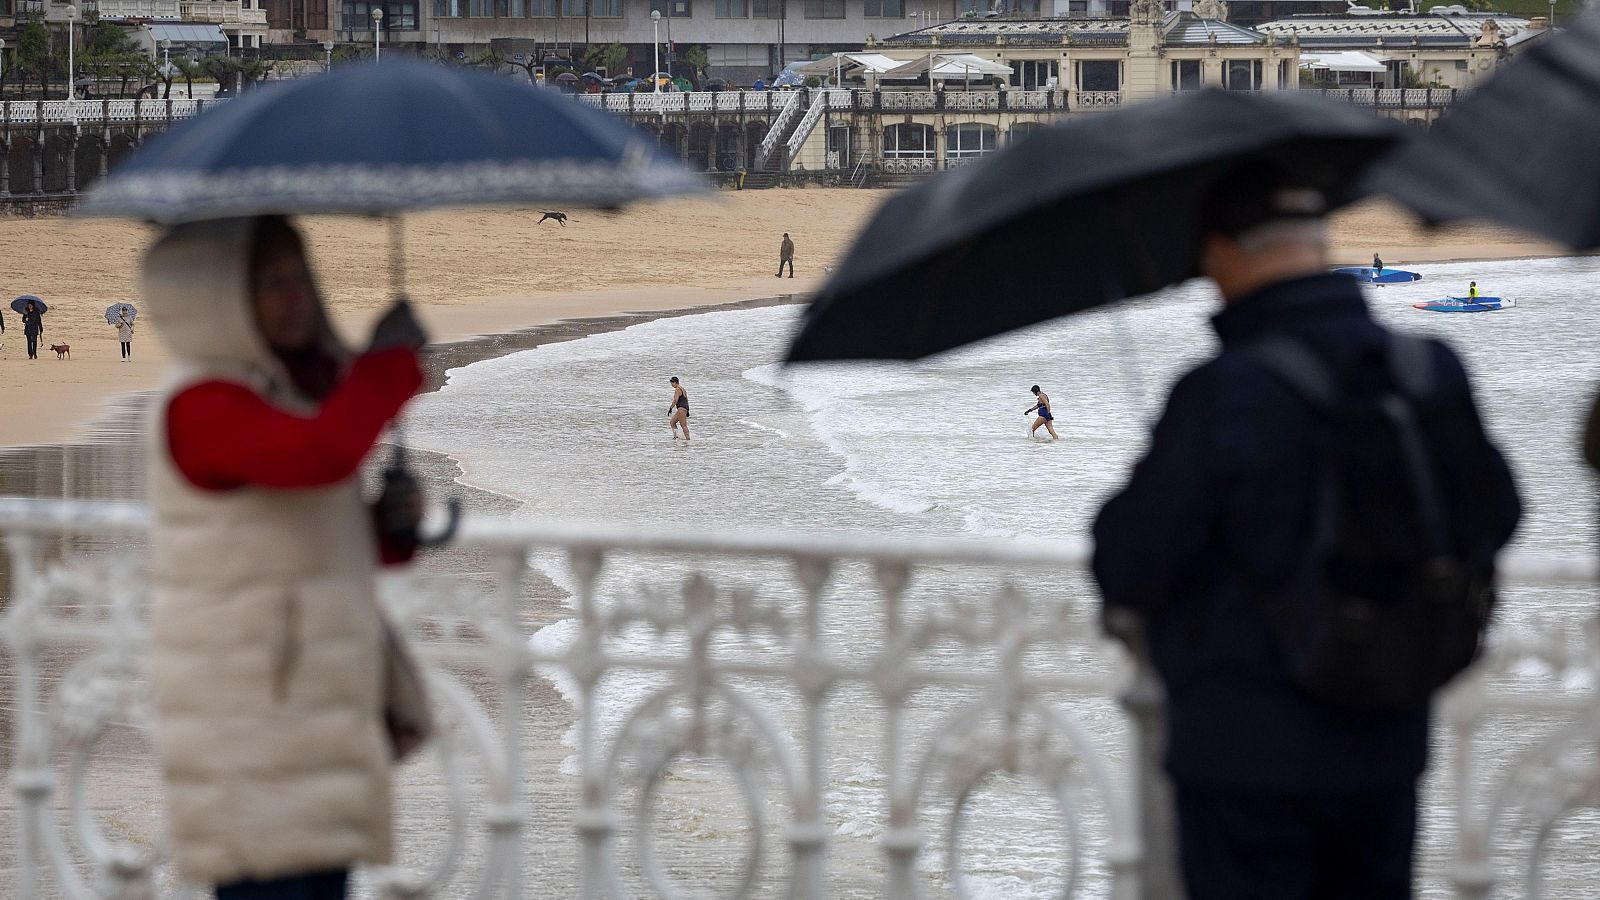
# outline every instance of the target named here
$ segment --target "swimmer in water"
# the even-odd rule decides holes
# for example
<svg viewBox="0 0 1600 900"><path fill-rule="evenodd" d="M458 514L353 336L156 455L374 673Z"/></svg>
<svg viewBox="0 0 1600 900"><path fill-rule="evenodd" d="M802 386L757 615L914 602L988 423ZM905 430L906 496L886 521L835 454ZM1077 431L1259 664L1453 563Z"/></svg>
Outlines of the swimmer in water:
<svg viewBox="0 0 1600 900"><path fill-rule="evenodd" d="M680 385L678 377L674 376L668 380L673 389L673 399L669 409L669 425L672 429L675 438L681 427L683 439L687 442L690 438L687 421L689 410L686 390Z"/></svg>
<svg viewBox="0 0 1600 900"><path fill-rule="evenodd" d="M1042 391L1037 384L1029 388L1039 401L1034 406L1024 411L1029 414L1037 410L1038 416L1030 429L1030 437L1034 435L1041 425L1046 428L1050 435L1052 440L1060 440L1053 427L1053 415L1051 411L1048 395Z"/></svg>

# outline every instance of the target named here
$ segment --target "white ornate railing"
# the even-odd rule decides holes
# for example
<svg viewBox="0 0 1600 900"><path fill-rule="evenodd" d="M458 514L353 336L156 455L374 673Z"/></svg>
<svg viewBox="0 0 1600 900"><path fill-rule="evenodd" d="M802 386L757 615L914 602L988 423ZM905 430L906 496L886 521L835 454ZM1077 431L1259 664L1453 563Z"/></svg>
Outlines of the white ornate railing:
<svg viewBox="0 0 1600 900"><path fill-rule="evenodd" d="M75 108L77 124L106 124L137 121L163 121L169 117L169 108L171 118L187 118L197 114L202 100L172 99L67 100L23 101L0 101L0 122L16 124L66 124L74 121L73 113ZM203 101L207 107L226 100Z"/></svg>
<svg viewBox="0 0 1600 900"><path fill-rule="evenodd" d="M382 897L677 897L700 892L717 872L733 896L782 895L807 900L853 892L912 899L939 885L971 898L965 850L977 838L967 821L982 793L1001 790L1007 818L1041 805L1021 784L1041 789L1060 831L1028 835L1030 859L1047 859L1044 842L1059 842L1053 894L1176 899L1155 748L1141 737L1159 712L1147 669L1118 675L1120 655L1100 638L1092 597L1075 589L1030 597L1038 572L1082 572L1086 544L734 532L680 535L672 530L469 520L460 537L484 575L399 575L384 582L387 609L417 643L441 723L430 768L406 768L398 801L428 845L406 848L402 866L364 873ZM0 673L11 680L13 823L18 856L3 895L35 900L49 883L73 900L108 900L170 893L150 754L117 739L112 782L97 781L98 745L112 730L149 730L147 592L139 551L147 518L140 506L0 499L0 524L9 552L10 591L0 610ZM1515 896L1538 897L1555 822L1600 802L1600 626L1503 633L1476 674L1453 687L1440 706L1442 798L1440 841L1455 849L1429 878L1475 900L1506 879ZM553 678L574 706L571 751L530 753L530 715L534 672ZM1595 561L1507 558L1504 578L1570 590L1596 582ZM572 592L570 620L540 630L528 625L534 566ZM1512 750L1483 745L1485 724L1507 716L1532 720L1551 732ZM686 839L717 866L666 866L656 844ZM571 810L531 809L529 792L559 798L558 782L576 787ZM741 823L714 791L724 775L744 809ZM1579 895L1593 894L1592 848L1582 855ZM830 858L851 864L847 882L833 882ZM1532 838L1512 838L1517 815L1532 821ZM1127 714L1108 701L1121 692Z"/></svg>
<svg viewBox="0 0 1600 900"><path fill-rule="evenodd" d="M1007 101L1009 108L1016 110L1041 110L1048 109L1050 105L1050 91L1042 90L1013 90L1008 92Z"/></svg>
<svg viewBox="0 0 1600 900"><path fill-rule="evenodd" d="M1079 109L1100 109L1117 107L1121 105L1121 91L1077 91L1075 107Z"/></svg>
<svg viewBox="0 0 1600 900"><path fill-rule="evenodd" d="M976 91L972 92L947 90L943 93L946 110L969 111L994 111L1000 109L999 96L999 91Z"/></svg>
<svg viewBox="0 0 1600 900"><path fill-rule="evenodd" d="M885 158L882 162L882 168L885 173L898 175L909 174L930 174L936 171L936 159L931 156L912 158Z"/></svg>
<svg viewBox="0 0 1600 900"><path fill-rule="evenodd" d="M804 92L797 91L789 93L767 133L759 143L753 167L758 170L765 168L773 153L801 108L801 98Z"/></svg>
<svg viewBox="0 0 1600 900"><path fill-rule="evenodd" d="M926 110L935 108L935 94L931 91L882 91L880 97L882 110Z"/></svg>

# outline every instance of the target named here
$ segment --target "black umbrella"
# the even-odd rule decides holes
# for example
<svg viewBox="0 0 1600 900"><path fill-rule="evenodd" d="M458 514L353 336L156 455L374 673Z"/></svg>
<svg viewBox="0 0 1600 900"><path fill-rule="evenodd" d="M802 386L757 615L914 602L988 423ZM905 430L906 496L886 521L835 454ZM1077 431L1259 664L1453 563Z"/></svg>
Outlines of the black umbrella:
<svg viewBox="0 0 1600 900"><path fill-rule="evenodd" d="M38 313L42 314L48 312L48 307L43 300L35 295L27 294L16 297L11 303L11 307L15 312L20 313L24 312L28 304L32 303Z"/></svg>
<svg viewBox="0 0 1600 900"><path fill-rule="evenodd" d="M914 359L1113 300L1152 292L1196 275L1194 238L1198 205L1214 179L1243 160L1264 157L1325 190L1334 205L1354 199L1353 176L1398 140L1403 128L1352 106L1290 96L1201 91L1081 117L1041 132L979 163L944 174L889 201L865 229L806 314L805 325L789 350L789 362L838 359Z"/></svg>
<svg viewBox="0 0 1600 900"><path fill-rule="evenodd" d="M1572 27L1534 47L1473 93L1418 141L1373 171L1373 187L1393 196L1433 223L1486 218L1544 235L1578 249L1600 248L1600 39L1600 13L1589 13L1576 20Z"/></svg>

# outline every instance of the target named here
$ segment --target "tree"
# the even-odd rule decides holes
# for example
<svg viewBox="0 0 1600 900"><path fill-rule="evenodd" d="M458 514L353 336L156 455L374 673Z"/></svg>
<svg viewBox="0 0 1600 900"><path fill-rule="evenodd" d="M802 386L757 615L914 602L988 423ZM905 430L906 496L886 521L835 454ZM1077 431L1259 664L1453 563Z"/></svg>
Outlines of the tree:
<svg viewBox="0 0 1600 900"><path fill-rule="evenodd" d="M694 80L698 82L705 77L705 72L709 64L708 54L704 45L692 45L681 54L680 61L689 67Z"/></svg>
<svg viewBox="0 0 1600 900"><path fill-rule="evenodd" d="M173 62L173 67L185 80L188 97L192 99L194 94L193 86L195 77L202 77L206 76L206 71L196 60L185 57Z"/></svg>
<svg viewBox="0 0 1600 900"><path fill-rule="evenodd" d="M628 50L623 44L613 42L608 44L594 45L587 48L583 60L590 71L604 70L607 75L613 77L622 69L628 57Z"/></svg>
<svg viewBox="0 0 1600 900"><path fill-rule="evenodd" d="M53 55L49 30L39 18L32 18L20 30L18 36L18 46L15 56L16 64L21 70L31 73L39 79L41 93L47 92L47 78L53 66Z"/></svg>
<svg viewBox="0 0 1600 900"><path fill-rule="evenodd" d="M492 73L497 73L506 64L506 58L496 50L492 48L476 53L467 63L468 67L477 68L482 68Z"/></svg>

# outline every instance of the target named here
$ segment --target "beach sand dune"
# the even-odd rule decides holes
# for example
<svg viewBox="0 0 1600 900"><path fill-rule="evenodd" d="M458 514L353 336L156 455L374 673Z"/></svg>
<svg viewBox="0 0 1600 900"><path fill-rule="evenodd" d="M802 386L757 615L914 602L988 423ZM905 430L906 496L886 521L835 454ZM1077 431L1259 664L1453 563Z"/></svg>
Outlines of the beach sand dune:
<svg viewBox="0 0 1600 900"><path fill-rule="evenodd" d="M723 193L714 197L648 205L612 213L572 209L568 226L540 222L538 209L442 211L409 216L404 219L406 287L442 341L507 331L569 318L678 308L805 291L815 287L879 204L892 194L877 190L787 189ZM9 389L0 394L0 446L63 441L116 394L158 386L166 363L157 316L140 317L132 364L121 364L114 329L105 324L103 310L117 300L139 304L137 262L157 231L137 223L61 218L0 218L0 297L37 293L51 304L45 343L70 343L73 360L27 362L15 316L8 313L0 365ZM1559 251L1502 229L1475 227L1430 232L1393 207L1371 203L1339 215L1334 227L1338 261L1363 265L1376 250L1389 262L1548 255ZM339 326L350 336L361 336L392 295L388 222L354 217L322 217L306 223L317 271ZM775 279L778 245L784 231L795 239L798 279Z"/></svg>

